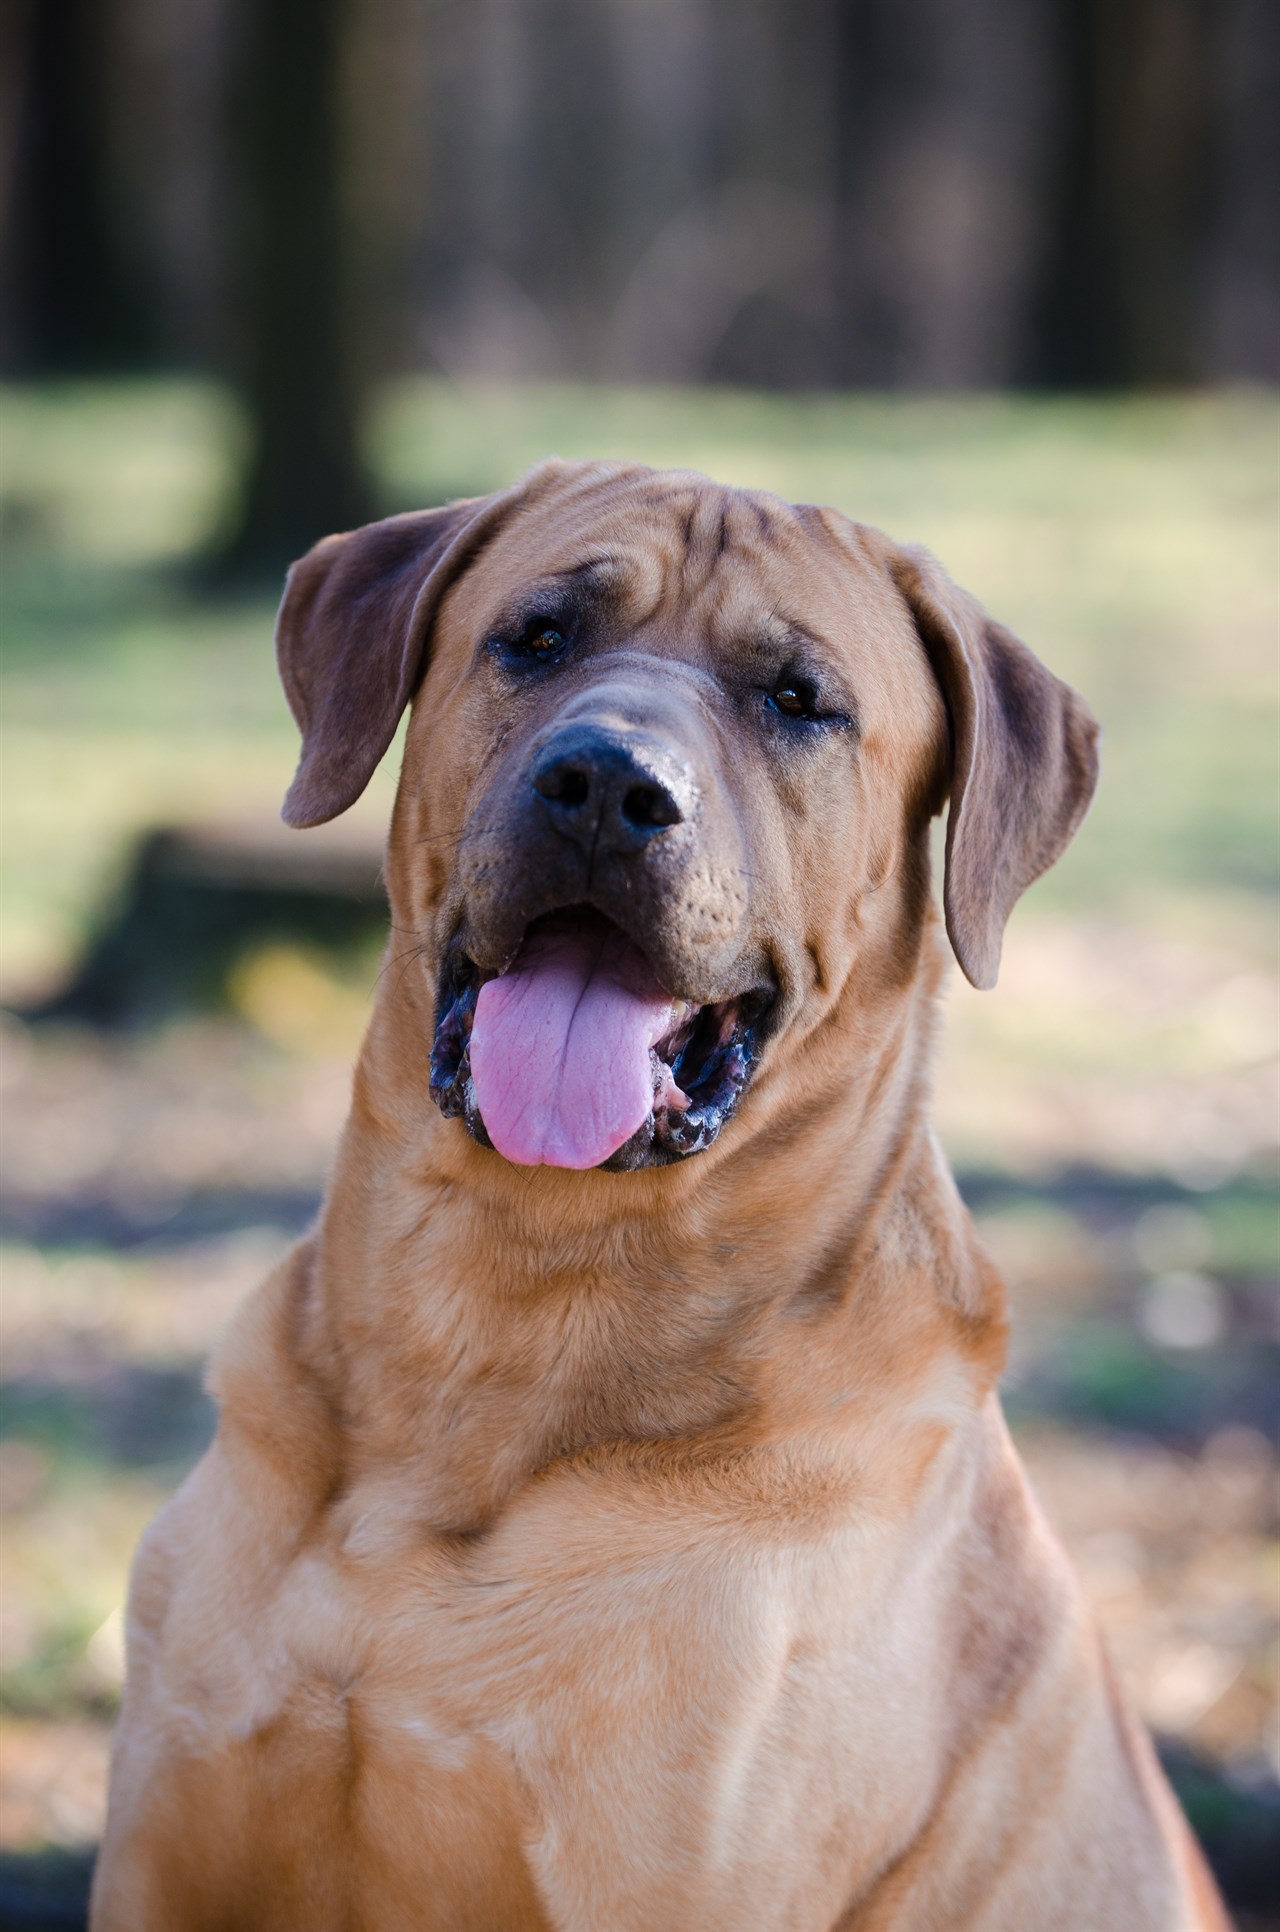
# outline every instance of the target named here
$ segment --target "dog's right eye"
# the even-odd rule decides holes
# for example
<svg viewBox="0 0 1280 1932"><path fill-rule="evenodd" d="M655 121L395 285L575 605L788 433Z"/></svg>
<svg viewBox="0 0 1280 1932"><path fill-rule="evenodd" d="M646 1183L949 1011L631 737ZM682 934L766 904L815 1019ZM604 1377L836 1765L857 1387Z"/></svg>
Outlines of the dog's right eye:
<svg viewBox="0 0 1280 1932"><path fill-rule="evenodd" d="M562 654L567 644L562 633L552 625L541 626L531 635L521 639L519 648L522 654L541 662L546 662Z"/></svg>
<svg viewBox="0 0 1280 1932"><path fill-rule="evenodd" d="M538 664L548 664L558 661L568 649L568 641L564 631L558 625L543 618L536 618L528 621L514 637L491 639L490 647L510 659Z"/></svg>

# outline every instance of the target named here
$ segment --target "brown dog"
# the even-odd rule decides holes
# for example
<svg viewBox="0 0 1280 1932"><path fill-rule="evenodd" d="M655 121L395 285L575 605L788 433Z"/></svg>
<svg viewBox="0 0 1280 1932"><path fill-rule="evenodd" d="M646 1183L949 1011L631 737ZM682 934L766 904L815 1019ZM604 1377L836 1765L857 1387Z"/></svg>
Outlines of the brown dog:
<svg viewBox="0 0 1280 1932"><path fill-rule="evenodd" d="M95 1897L95 1932L832 1932L892 1928L1183 1932L1227 1923L1149 1747L1122 1703L1071 1570L1029 1495L997 1406L1006 1306L929 1130L925 1105L942 951L929 890L928 824L950 796L944 907L952 946L970 980L992 985L1010 907L1069 842L1095 786L1095 726L1081 702L921 554L825 511L631 466L547 464L507 493L329 538L291 572L278 627L281 672L304 742L285 817L315 825L355 800L414 700L387 861L398 971L383 978L321 1222L245 1307L217 1357L218 1440L146 1536L132 1580L127 1687Z"/></svg>

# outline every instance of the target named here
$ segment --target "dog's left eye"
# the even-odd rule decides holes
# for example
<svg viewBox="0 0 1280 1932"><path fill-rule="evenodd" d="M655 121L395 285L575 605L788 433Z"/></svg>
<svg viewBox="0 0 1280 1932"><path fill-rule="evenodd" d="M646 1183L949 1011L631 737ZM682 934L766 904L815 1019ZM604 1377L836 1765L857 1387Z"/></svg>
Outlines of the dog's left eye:
<svg viewBox="0 0 1280 1932"><path fill-rule="evenodd" d="M819 711L816 689L810 680L788 676L783 678L776 687L766 694L766 705L784 718L820 722L826 714Z"/></svg>
<svg viewBox="0 0 1280 1932"><path fill-rule="evenodd" d="M810 679L786 674L777 685L765 693L765 705L767 710L783 718L809 724L842 727L850 726L851 719L848 713L837 710L822 709L816 686Z"/></svg>

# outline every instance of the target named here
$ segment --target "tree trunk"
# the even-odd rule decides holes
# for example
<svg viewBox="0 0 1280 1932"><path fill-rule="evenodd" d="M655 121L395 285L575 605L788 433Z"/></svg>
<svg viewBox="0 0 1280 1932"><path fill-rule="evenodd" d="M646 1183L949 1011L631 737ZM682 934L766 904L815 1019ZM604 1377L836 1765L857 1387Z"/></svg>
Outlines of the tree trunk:
<svg viewBox="0 0 1280 1932"><path fill-rule="evenodd" d="M1186 382L1204 372L1206 253L1215 63L1210 0L1057 0L1062 98L1059 105L1058 183L1047 204L1050 247L1025 375L1038 386L1130 386Z"/></svg>
<svg viewBox="0 0 1280 1932"><path fill-rule="evenodd" d="M242 38L233 89L232 133L237 194L235 233L239 385L250 419L252 447L240 517L222 559L231 572L275 570L334 529L348 528L370 515L369 489L359 454L359 416L364 380L355 299L352 240L344 199L343 59L346 0L242 0Z"/></svg>
<svg viewBox="0 0 1280 1932"><path fill-rule="evenodd" d="M113 13L107 0L26 0L6 15L0 49L11 72L5 95L14 120L6 162L12 173L2 244L5 317L0 350L5 368L24 374L93 374L140 366L155 350L150 297L130 243L130 225L111 151L109 85L115 43Z"/></svg>

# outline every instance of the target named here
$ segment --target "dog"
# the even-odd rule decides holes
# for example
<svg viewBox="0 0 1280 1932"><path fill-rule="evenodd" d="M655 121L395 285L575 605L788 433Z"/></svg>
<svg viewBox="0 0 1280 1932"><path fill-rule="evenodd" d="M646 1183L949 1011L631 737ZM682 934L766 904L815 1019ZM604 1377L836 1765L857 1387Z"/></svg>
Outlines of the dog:
<svg viewBox="0 0 1280 1932"><path fill-rule="evenodd" d="M946 808L945 930L963 973L990 988L1013 903L1067 846L1095 790L1097 728L1084 704L931 560L833 512L632 464L548 462L503 493L389 520L323 541L290 571L276 630L281 675L303 744L283 816L299 828L329 820L356 800L412 707L385 864L393 934L319 1223L243 1307L215 1358L216 1441L143 1538L131 1580L126 1681L92 1915L95 1932L490 1932L1202 1932L1228 1924L1198 1851L1113 1675L1072 1570L1031 1496L998 1408L1007 1305L927 1123L929 1065L945 948L930 886L930 822Z"/></svg>

